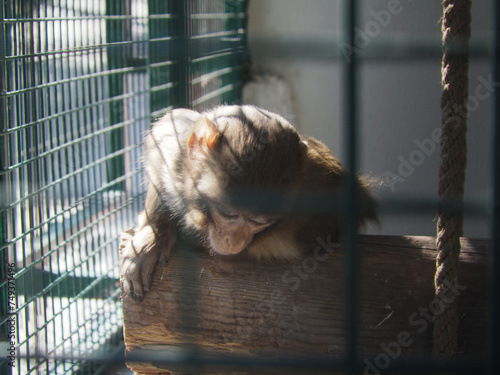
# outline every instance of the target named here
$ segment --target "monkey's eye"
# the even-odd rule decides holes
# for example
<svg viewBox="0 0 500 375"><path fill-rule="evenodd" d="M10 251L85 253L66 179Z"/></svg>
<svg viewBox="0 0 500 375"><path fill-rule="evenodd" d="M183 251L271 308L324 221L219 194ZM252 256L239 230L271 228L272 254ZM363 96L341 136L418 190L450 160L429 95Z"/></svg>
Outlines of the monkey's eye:
<svg viewBox="0 0 500 375"><path fill-rule="evenodd" d="M228 219L235 219L239 217L240 215L236 212L222 205L216 203L215 208L220 215Z"/></svg>
<svg viewBox="0 0 500 375"><path fill-rule="evenodd" d="M277 221L275 219L267 218L261 217L263 218L254 217L256 218L252 218L248 220L255 225L263 226L264 225L270 225Z"/></svg>

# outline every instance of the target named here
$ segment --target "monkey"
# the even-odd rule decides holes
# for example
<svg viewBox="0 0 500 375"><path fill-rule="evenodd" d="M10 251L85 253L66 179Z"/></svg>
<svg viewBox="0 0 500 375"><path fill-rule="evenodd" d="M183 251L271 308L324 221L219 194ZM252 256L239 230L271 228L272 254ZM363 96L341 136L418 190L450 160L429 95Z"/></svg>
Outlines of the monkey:
<svg viewBox="0 0 500 375"><path fill-rule="evenodd" d="M288 121L279 115L257 107L246 105L226 105L202 113L187 109L174 109L154 124L144 140L144 163L147 179L147 188L144 209L138 216L134 236L122 251L121 260L124 293L140 301L151 287L152 271L157 263L165 265L179 235L183 233L195 237L200 245L214 255L233 256L241 253L258 261L292 260L299 258L318 237L328 235L338 238L344 225L341 206L343 187L350 173L323 143L311 137L300 135ZM359 211L355 221L360 226L369 221L377 221L377 205L366 182L361 177L355 176Z"/></svg>

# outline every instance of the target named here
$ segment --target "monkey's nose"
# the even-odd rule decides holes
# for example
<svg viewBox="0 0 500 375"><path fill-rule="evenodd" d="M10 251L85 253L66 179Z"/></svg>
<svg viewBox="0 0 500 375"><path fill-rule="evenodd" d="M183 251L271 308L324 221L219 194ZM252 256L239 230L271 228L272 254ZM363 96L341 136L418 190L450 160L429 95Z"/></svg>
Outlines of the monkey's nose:
<svg viewBox="0 0 500 375"><path fill-rule="evenodd" d="M234 255L239 253L245 249L249 243L251 239L249 240L246 238L242 238L239 236L227 236L225 239L225 243L229 252L230 253Z"/></svg>

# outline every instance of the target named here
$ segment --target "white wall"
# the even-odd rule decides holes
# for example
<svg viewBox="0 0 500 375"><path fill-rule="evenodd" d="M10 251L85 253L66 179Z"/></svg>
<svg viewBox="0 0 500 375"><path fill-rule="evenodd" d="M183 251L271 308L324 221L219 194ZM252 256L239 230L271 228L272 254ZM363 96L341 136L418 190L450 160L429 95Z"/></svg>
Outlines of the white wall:
<svg viewBox="0 0 500 375"><path fill-rule="evenodd" d="M291 87L294 104L295 124L302 133L316 137L326 143L340 159L344 160L342 112L342 65L339 59L310 59L302 57L271 58L263 54L258 44L259 40L286 42L297 40L330 41L332 50L336 49L342 26L342 11L339 0L249 0L249 39L255 71L275 74L283 78ZM382 177L392 173L397 176L402 159L408 160L411 153L418 148L417 143L431 138L433 130L440 127L441 119L440 101L441 91L440 81L441 65L439 57L434 59L400 60L383 59L365 60L361 66L360 99L360 164L363 172ZM442 10L440 2L419 2L408 0L371 0L362 2L360 28L372 36L363 41L369 46L388 38L392 41L432 39L440 44ZM490 192L492 113L492 97L481 82L490 78L491 66L486 59L471 60L470 79L470 109L468 139L468 161L466 189L466 199L484 199ZM434 149L411 173L403 174L404 181L382 188L380 192L385 198L402 197L437 199L439 157L439 146ZM402 235L435 235L435 213L424 213L401 216L383 213L382 229L374 233ZM472 39L482 42L490 38L492 6L492 0L473 1ZM465 222L465 235L471 237L485 237L490 235L486 217L468 216ZM389 4L393 6L390 18L376 20L373 12L386 15Z"/></svg>

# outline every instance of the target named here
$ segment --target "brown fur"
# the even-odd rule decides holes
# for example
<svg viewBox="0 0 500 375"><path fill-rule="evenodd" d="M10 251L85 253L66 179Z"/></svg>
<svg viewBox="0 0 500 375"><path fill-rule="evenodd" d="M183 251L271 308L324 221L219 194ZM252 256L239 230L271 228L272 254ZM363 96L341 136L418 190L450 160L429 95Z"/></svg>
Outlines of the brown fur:
<svg viewBox="0 0 500 375"><path fill-rule="evenodd" d="M212 253L235 254L243 250L251 257L263 261L296 259L313 246L317 238L338 238L344 219L341 204L348 172L333 155L324 144L312 138L300 136L288 122L280 116L258 108L246 106L223 106L203 114L187 110L175 110L155 125L146 139L145 161L149 182L144 212L140 214L135 236L122 252L122 268L124 275L124 290L140 300L150 287L151 272L158 261L165 263L176 238L176 226L199 237L201 245L208 247ZM367 187L361 179L357 179L358 219L359 224L376 219L376 205Z"/></svg>

